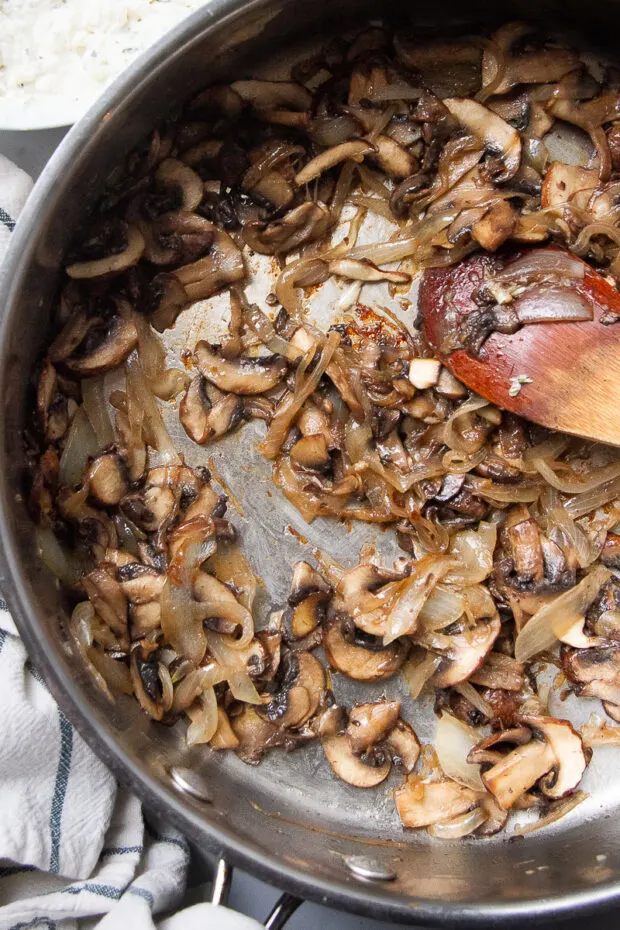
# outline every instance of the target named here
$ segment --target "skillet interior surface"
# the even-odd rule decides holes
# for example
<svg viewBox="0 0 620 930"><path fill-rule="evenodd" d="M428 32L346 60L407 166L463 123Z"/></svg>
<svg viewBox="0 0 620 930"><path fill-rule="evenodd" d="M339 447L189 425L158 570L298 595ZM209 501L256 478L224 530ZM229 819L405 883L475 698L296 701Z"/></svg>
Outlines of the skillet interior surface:
<svg viewBox="0 0 620 930"><path fill-rule="evenodd" d="M616 819L620 805L614 750L599 750L582 785L591 797L557 825L529 836L449 843L402 832L389 791L400 779L375 791L361 792L335 780L318 745L290 754L273 753L257 768L201 747L185 749L183 727L165 728L150 724L131 700L110 705L96 690L63 634L63 611L55 583L36 558L32 525L23 505L23 457L21 434L27 412L27 387L36 359L45 342L62 253L111 169L155 124L194 91L210 81L259 73L277 78L296 38L342 30L345 22L360 26L377 8L347 0L335 9L325 0L256 0L240 8L231 0L214 0L139 62L69 134L41 178L19 224L5 268L0 360L2 409L0 479L2 588L29 648L64 710L97 752L154 807L198 841L256 873L306 897L401 922L468 924L558 917L616 903L620 897L620 849ZM214 447L196 447L186 438L174 413L166 422L189 464L212 464L238 502L230 511L245 551L266 586L258 611L263 618L286 597L292 564L318 547L346 566L354 563L370 530L349 532L332 521L319 519L309 527L271 484L270 469L255 449L259 429L252 424ZM572 3L538 5L522 3L511 9L479 3L457 12L448 6L392 11L396 22L412 21L421 33L435 24L469 33L514 17L546 22L549 31L584 34L598 48L614 32L619 8L608 3L582 22L583 9ZM183 315L165 340L172 357L213 333L222 322L221 302L216 299ZM431 738L434 719L430 699L414 707L399 681L365 686L366 699L396 695L423 742ZM175 764L198 769L209 786L212 803L197 802L175 790L168 771ZM367 856L397 877L389 883L363 883L346 868L347 856ZM252 259L252 295L265 297L274 275L271 260ZM583 723L599 703L568 700L561 713ZM390 533L371 537L388 562L399 553ZM360 698L359 688L337 679L334 692L347 703ZM313 301L313 312L319 321L335 296L327 290ZM378 303L389 299L377 290Z"/></svg>

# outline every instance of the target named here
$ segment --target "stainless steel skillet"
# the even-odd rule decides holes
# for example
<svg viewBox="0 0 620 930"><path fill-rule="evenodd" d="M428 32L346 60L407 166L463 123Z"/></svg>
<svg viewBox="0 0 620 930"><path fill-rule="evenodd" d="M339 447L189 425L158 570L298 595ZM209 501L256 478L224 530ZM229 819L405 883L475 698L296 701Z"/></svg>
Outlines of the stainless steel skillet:
<svg viewBox="0 0 620 930"><path fill-rule="evenodd" d="M470 32L480 23L513 17L545 19L551 29L573 30L595 44L613 39L620 5L606 3L589 10L572 3L545 6L522 3L511 9L475 4L455 12L448 4L402 8L343 0L337 6L327 0L258 0L241 5L233 0L214 0L133 67L67 137L41 178L19 224L4 271L0 339L0 560L1 586L33 657L40 664L59 703L100 756L147 801L201 844L297 895L401 923L470 926L501 922L511 925L582 914L620 902L620 787L613 750L600 751L585 786L591 798L559 824L526 838L444 843L401 832L387 793L360 793L335 780L313 747L288 757L275 754L257 768L198 749L187 751L180 731L150 725L132 705L111 705L96 691L63 634L63 611L54 583L38 561L22 496L24 465L21 438L30 373L44 343L63 250L109 172L152 126L204 83L255 70L258 61L269 67L296 42L363 22L367 16L392 14L417 22L438 22L443 29L458 21ZM215 452L216 467L239 500L239 513L233 514L246 551L276 600L284 594L288 568L303 552L296 530L343 561L355 559L361 543L327 522L316 521L309 530L279 497L268 498L269 476L254 450L255 437L249 428ZM183 340L196 340L200 320L188 316L168 344L173 352ZM431 717L429 706L409 714L424 739ZM192 794L183 775L188 768L199 775ZM187 448L188 461L195 463L203 452Z"/></svg>

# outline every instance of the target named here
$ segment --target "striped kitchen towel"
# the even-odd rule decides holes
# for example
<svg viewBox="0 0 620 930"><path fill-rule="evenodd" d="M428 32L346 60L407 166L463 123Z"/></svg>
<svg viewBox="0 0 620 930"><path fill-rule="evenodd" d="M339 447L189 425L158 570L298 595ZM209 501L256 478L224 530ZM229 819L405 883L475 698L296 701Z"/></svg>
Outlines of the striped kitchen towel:
<svg viewBox="0 0 620 930"><path fill-rule="evenodd" d="M180 905L186 888L189 847L182 834L151 816L145 818L139 801L117 785L111 773L87 746L56 704L36 667L31 663L4 601L0 601L0 930L75 930L83 926L108 930L216 930L252 930L260 925L225 908L200 903L155 923L152 915L168 915ZM6 249L11 231L33 184L28 176L0 154L0 260Z"/></svg>

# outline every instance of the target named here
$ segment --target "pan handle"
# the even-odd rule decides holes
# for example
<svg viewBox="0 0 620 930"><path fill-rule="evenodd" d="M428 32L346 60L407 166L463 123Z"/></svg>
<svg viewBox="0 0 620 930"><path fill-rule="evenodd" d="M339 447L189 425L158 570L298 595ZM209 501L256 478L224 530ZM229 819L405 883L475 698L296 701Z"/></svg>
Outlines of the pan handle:
<svg viewBox="0 0 620 930"><path fill-rule="evenodd" d="M283 930L288 920L301 904L303 900L284 892L278 900L267 918L265 925L266 930ZM215 905L227 905L233 874L232 866L221 856L217 862L213 882L212 899L211 903Z"/></svg>

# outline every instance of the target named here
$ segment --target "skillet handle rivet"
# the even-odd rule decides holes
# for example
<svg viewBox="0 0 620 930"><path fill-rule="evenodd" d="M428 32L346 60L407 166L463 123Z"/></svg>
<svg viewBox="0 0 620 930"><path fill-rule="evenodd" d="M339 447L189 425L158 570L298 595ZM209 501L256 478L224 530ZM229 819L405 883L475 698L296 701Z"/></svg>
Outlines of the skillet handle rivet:
<svg viewBox="0 0 620 930"><path fill-rule="evenodd" d="M396 872L392 869L377 862L369 857L349 855L343 857L345 864L351 873L357 877L369 881L386 882L395 880L397 876Z"/></svg>
<svg viewBox="0 0 620 930"><path fill-rule="evenodd" d="M175 787L199 801L207 803L212 803L212 799L209 788L203 775L195 770L186 767L176 766L171 766L168 771L170 777Z"/></svg>

